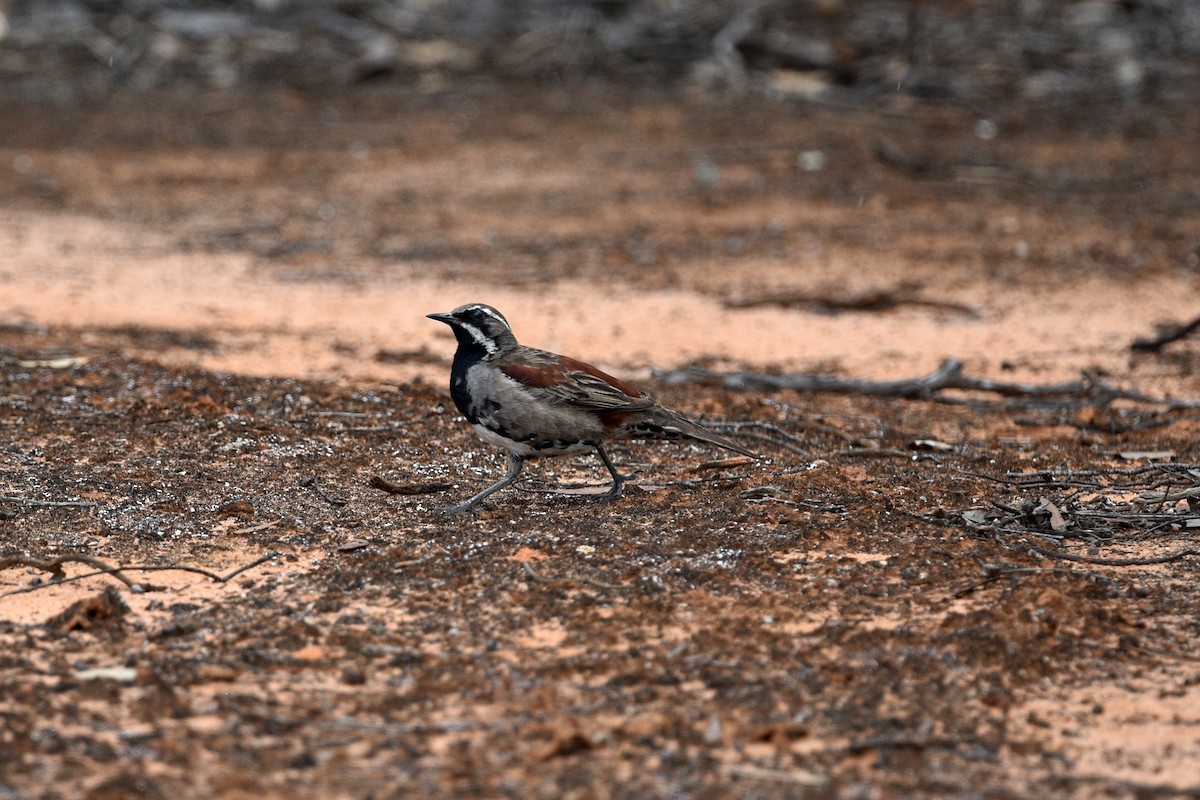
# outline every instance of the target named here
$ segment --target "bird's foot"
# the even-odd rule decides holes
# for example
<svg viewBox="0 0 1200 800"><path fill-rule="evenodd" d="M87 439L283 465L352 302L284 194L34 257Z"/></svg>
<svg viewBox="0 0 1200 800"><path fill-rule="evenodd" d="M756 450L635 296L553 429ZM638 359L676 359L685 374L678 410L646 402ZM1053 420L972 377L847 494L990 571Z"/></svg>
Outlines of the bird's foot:
<svg viewBox="0 0 1200 800"><path fill-rule="evenodd" d="M433 509L436 513L447 516L476 510L476 504L469 503L462 503L451 506L439 507Z"/></svg>
<svg viewBox="0 0 1200 800"><path fill-rule="evenodd" d="M614 500L621 496L624 487L626 483L634 475L621 475L614 478L613 485L609 491L602 495L602 499L606 501Z"/></svg>

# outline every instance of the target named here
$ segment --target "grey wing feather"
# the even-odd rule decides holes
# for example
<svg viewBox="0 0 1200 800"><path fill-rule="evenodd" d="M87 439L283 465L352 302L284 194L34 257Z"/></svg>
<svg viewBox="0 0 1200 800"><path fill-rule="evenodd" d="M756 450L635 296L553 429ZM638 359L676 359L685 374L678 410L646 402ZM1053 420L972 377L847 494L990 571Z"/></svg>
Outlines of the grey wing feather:
<svg viewBox="0 0 1200 800"><path fill-rule="evenodd" d="M602 379L581 371L572 371L565 374L570 380L541 389L546 393L548 399L588 410L602 411L638 412L655 408L658 404L646 395L631 397Z"/></svg>

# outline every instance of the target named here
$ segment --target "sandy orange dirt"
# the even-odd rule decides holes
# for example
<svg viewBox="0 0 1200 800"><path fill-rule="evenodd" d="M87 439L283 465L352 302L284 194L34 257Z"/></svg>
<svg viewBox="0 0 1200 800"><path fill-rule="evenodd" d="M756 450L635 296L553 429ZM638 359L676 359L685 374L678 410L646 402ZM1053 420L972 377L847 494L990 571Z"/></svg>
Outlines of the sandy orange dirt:
<svg viewBox="0 0 1200 800"><path fill-rule="evenodd" d="M998 110L995 139L978 138L976 113L901 99L870 110L616 89L496 88L433 96L366 86L333 98L292 93L114 100L100 107L7 107L0 151L0 465L0 797L1167 797L1200 795L1199 557L1200 338L1134 354L1130 342L1200 313L1199 109ZM612 504L587 496L605 480L594 458L545 461L476 514L448 518L433 511L497 479L505 463L455 415L445 386L454 340L423 314L478 300L500 307L522 341L588 359L762 452L761 463L712 464L721 454L698 446L632 444L614 453L636 484ZM1027 386L1079 381L1076 393L947 391L926 398L761 390L659 380L660 371L690 366L882 381L927 375L950 357L971 377ZM892 307L830 308L875 293ZM800 291L803 301L744 305L746 300ZM116 564L158 568L84 576Z"/></svg>

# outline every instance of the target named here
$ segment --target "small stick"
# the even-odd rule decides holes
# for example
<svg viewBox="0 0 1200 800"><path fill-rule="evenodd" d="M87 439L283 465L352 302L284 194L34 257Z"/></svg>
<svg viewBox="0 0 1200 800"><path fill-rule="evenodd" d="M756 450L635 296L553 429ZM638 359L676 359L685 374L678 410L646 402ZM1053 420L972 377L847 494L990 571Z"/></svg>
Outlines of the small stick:
<svg viewBox="0 0 1200 800"><path fill-rule="evenodd" d="M901 285L891 289L883 288L868 289L860 292L835 292L823 293L800 290L776 292L726 299L724 303L725 308L740 309L771 305L787 307L801 305L836 311L884 312L893 310L903 305L926 307L965 314L974 317L980 317L979 309L964 304L925 297L920 294L920 287L915 285Z"/></svg>
<svg viewBox="0 0 1200 800"><path fill-rule="evenodd" d="M1144 339L1136 339L1130 344L1130 349L1136 352L1159 352L1165 345L1184 338L1200 328L1200 315L1189 322L1179 326L1175 326L1161 331L1158 336Z"/></svg>
<svg viewBox="0 0 1200 800"><path fill-rule="evenodd" d="M691 471L699 473L733 467L747 466L754 463L753 459L745 456L735 456L733 457L720 459L701 463L691 468Z"/></svg>
<svg viewBox="0 0 1200 800"><path fill-rule="evenodd" d="M8 502L26 506L49 507L94 507L98 505L95 501L52 501L32 499L5 495L7 496L0 496L0 502Z"/></svg>
<svg viewBox="0 0 1200 800"><path fill-rule="evenodd" d="M420 484L398 484L390 481L374 473L369 480L369 485L374 488L380 489L390 494L407 496L439 493L453 488L452 484L441 482L432 482Z"/></svg>
<svg viewBox="0 0 1200 800"><path fill-rule="evenodd" d="M619 590L625 588L624 585L617 583L612 583L588 576L572 575L570 579L576 582L604 590Z"/></svg>
<svg viewBox="0 0 1200 800"><path fill-rule="evenodd" d="M954 390L995 394L1003 397L1096 399L1107 403L1119 398L1173 409L1200 408L1200 401L1153 397L1137 391L1121 389L1101 381L1097 376L1084 372L1080 380L1048 384L1008 382L964 375L962 362L955 358L947 358L934 371L924 376L891 381L876 381L848 379L837 376L793 373L775 374L747 371L721 372L700 368L688 368L654 372L658 379L670 384L695 383L741 390L822 392L916 399L929 399L952 403L955 399L944 396L944 390Z"/></svg>
<svg viewBox="0 0 1200 800"><path fill-rule="evenodd" d="M1127 566L1143 566L1169 563L1181 560L1190 556L1200 556L1200 549L1196 548L1183 550L1164 556L1145 558L1108 558L1085 556L1044 548L1031 544L1023 545L1037 554L1068 561L1098 565L1122 567Z"/></svg>
<svg viewBox="0 0 1200 800"><path fill-rule="evenodd" d="M127 571L180 571L200 574L218 583L225 583L237 576L266 562L279 557L280 553L270 550L267 554L250 563L235 569L225 575L221 575L200 567L185 565L134 565L118 567L112 567L93 557L80 554L70 554L45 562L18 555L0 557L0 569L16 565L24 565L46 569L54 574L62 575L60 566L55 572L56 562L76 561L104 567L93 572L63 578L47 583L0 593L0 598L24 593L100 575L111 575L124 583L132 590L139 586L120 573ZM142 586L143 591L147 588Z"/></svg>
<svg viewBox="0 0 1200 800"><path fill-rule="evenodd" d="M66 579L62 568L62 564L75 562L82 563L99 568L102 572L93 574L110 574L131 588L136 584L121 574L120 568L114 568L102 560L86 554L67 554L48 560L42 560L20 554L8 554L0 557L0 571L14 566L26 566L48 572L52 575L57 584L71 579Z"/></svg>
<svg viewBox="0 0 1200 800"><path fill-rule="evenodd" d="M232 535L243 535L269 529L277 526L283 523L284 519L277 519L242 528L235 529L228 532Z"/></svg>
<svg viewBox="0 0 1200 800"><path fill-rule="evenodd" d="M1092 579L1101 577L1094 573L1073 569L1063 568L1024 567L998 568L987 566L985 570L985 576L948 596L945 601L961 598L988 584L1009 576L1025 574L1040 574L1049 573L1065 574L1090 578Z"/></svg>
<svg viewBox="0 0 1200 800"><path fill-rule="evenodd" d="M341 496L332 495L326 491L320 483L320 479L316 476L312 476L301 481L300 486L307 488L311 488L319 497L328 503L335 506L344 506L349 504L349 499Z"/></svg>
<svg viewBox="0 0 1200 800"><path fill-rule="evenodd" d="M622 584L609 583L596 578L587 576L571 575L564 580L586 585L605 590L617 590L625 588ZM556 579L544 576L537 572L529 562L523 562L522 567L527 576L532 580L539 583L548 584L557 583Z"/></svg>
<svg viewBox="0 0 1200 800"><path fill-rule="evenodd" d="M548 578L537 573L529 562L525 561L522 565L523 569L529 578L537 582L547 584L554 583L554 579Z"/></svg>

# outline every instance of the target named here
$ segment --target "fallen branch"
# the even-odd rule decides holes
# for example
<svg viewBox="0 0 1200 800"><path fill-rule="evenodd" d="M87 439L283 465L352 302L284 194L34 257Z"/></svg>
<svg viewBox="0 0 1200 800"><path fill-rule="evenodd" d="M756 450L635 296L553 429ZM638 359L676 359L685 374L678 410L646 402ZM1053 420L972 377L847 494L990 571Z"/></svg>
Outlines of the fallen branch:
<svg viewBox="0 0 1200 800"><path fill-rule="evenodd" d="M52 501L18 497L16 496L0 496L0 502L4 502L27 506L42 507L94 507L98 505L96 502L88 501Z"/></svg>
<svg viewBox="0 0 1200 800"><path fill-rule="evenodd" d="M1096 475L1095 471L1065 473L1061 478L1049 472L1043 472L1024 474L1016 474L1010 473L1005 476L995 476L964 469L958 469L959 473L1001 484L1024 488L1075 488L1096 489L1101 488L1102 484L1096 481L1085 481L1084 478Z"/></svg>
<svg viewBox="0 0 1200 800"><path fill-rule="evenodd" d="M1044 471L993 476L961 470L965 474L992 481L1026 495L1021 499L989 498L989 506L962 510L958 517L973 531L989 533L1000 546L1029 555L1102 567L1140 567L1168 564L1200 556L1200 550L1191 539L1194 532L1200 529L1200 472L1194 464L1155 464L1147 468L1074 471ZM1179 546L1180 536L1190 547L1156 556L1130 558L1083 555L1068 551L1067 540L1088 542L1091 546L1113 546L1129 541L1144 543L1153 538ZM951 596L958 597L1001 576L987 568L983 579ZM1031 543L1030 536L1046 541L1046 545Z"/></svg>
<svg viewBox="0 0 1200 800"><path fill-rule="evenodd" d="M625 588L623 584L607 582L594 577L572 574L560 579L545 576L537 572L528 561L522 563L523 571L529 579L537 583L546 584L553 584L563 582L581 584L604 590L620 590Z"/></svg>
<svg viewBox="0 0 1200 800"><path fill-rule="evenodd" d="M992 565L986 565L984 577L958 590L944 598L944 602L963 597L986 585L1004 578L1020 575L1063 574L1092 580L1103 579L1100 575L1092 572L1062 567L1012 567Z"/></svg>
<svg viewBox="0 0 1200 800"><path fill-rule="evenodd" d="M50 573L53 581L57 583L62 583L72 579L66 578L63 568L64 563L82 563L99 568L102 572L93 574L108 573L132 589L136 584L122 574L120 568L115 568L95 557L85 554L67 554L47 560L38 559L20 554L7 554L0 557L0 571L15 566L25 566Z"/></svg>
<svg viewBox="0 0 1200 800"><path fill-rule="evenodd" d="M310 488L323 500L331 505L338 506L344 506L349 504L349 499L343 496L331 494L325 490L317 476L313 476L301 480L300 487Z"/></svg>
<svg viewBox="0 0 1200 800"><path fill-rule="evenodd" d="M1003 397L1086 398L1108 403L1116 399L1124 399L1173 408L1200 408L1200 401L1184 401L1156 397L1106 384L1087 372L1078 381L1044 384L1000 381L963 375L963 365L958 359L948 358L933 372L921 377L889 381L858 380L829 375L803 374L775 374L747 371L739 371L724 373L704 368L686 368L655 372L655 377L669 384L695 383L741 390L767 391L782 390L852 394L947 401L941 394L945 389L996 394Z"/></svg>
<svg viewBox="0 0 1200 800"><path fill-rule="evenodd" d="M530 579L536 582L545 584L554 583L554 579L548 578L539 574L528 561L522 563L523 570Z"/></svg>
<svg viewBox="0 0 1200 800"><path fill-rule="evenodd" d="M278 552L271 551L256 560L222 575L200 567L185 565L134 565L114 567L96 558L82 554L68 554L45 561L18 554L0 555L0 570L15 566L27 566L49 572L55 578L50 582L0 593L0 598L25 593L101 575L110 575L119 580L134 592L157 591L163 587L136 583L121 573L136 571L148 572L155 571L183 571L202 575L217 583L226 583L241 574L279 556ZM95 571L65 578L60 565L71 562L85 563L100 568Z"/></svg>
<svg viewBox="0 0 1200 800"><path fill-rule="evenodd" d="M1121 423L1111 419L1103 420L1098 418L1089 420L1063 415L1042 419L1027 417L1014 416L1012 422L1017 425L1032 427L1048 427L1067 426L1077 429L1115 435L1139 431L1151 430L1168 426L1172 421L1156 414L1151 419L1137 419L1128 423ZM1146 402L1157 402L1154 398L1140 398L1136 399Z"/></svg>
<svg viewBox="0 0 1200 800"><path fill-rule="evenodd" d="M1116 567L1157 565L1178 561L1191 556L1200 556L1200 548L1190 548L1163 556L1144 558L1105 558L1079 555L1057 550L1053 550L1027 543L1022 546L1040 555L1061 560L1104 566L1112 566Z"/></svg>
<svg viewBox="0 0 1200 800"><path fill-rule="evenodd" d="M924 307L964 314L973 317L980 316L979 309L964 304L927 298L921 295L917 285L903 284L894 288L879 288L856 292L835 292L823 293L794 290L767 293L739 298L728 298L723 303L726 308L741 309L770 305L787 307L808 306L828 311L846 311L887 312L906 305Z"/></svg>
<svg viewBox="0 0 1200 800"><path fill-rule="evenodd" d="M776 375L746 371L724 373L704 368L695 367L655 372L655 377L669 384L697 383L741 390L781 390L788 389L798 391L844 393L907 397L927 397L933 392L945 386L952 376L961 372L962 364L952 359L946 361L933 373L922 378L879 382L856 380L827 375L789 374Z"/></svg>
<svg viewBox="0 0 1200 800"><path fill-rule="evenodd" d="M1130 344L1130 349L1136 352L1158 352L1167 344L1180 340L1200 329L1200 315L1189 322L1179 326L1173 326L1162 328L1157 336L1144 339L1136 339Z"/></svg>
<svg viewBox="0 0 1200 800"><path fill-rule="evenodd" d="M418 484L398 484L388 480L374 473L368 482L371 487L379 489L390 494L407 496L439 493L453 488L453 484L442 482L430 482Z"/></svg>

